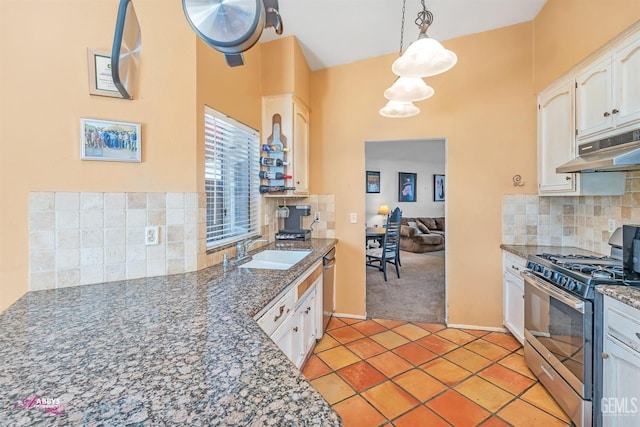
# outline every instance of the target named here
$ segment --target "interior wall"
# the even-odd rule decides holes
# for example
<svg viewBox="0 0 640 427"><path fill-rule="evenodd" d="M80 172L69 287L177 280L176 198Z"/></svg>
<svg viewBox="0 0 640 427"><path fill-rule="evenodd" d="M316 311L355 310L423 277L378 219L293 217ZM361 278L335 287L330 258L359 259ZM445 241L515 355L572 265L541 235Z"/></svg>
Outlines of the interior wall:
<svg viewBox="0 0 640 427"><path fill-rule="evenodd" d="M383 225L384 216L378 214L379 207L383 204L387 204L391 210L398 206L402 211L403 217L445 217L445 201L434 201L434 174L445 175L445 141L439 140L419 140L417 141L366 141L365 146L365 166L367 171L380 171L380 193L366 193L365 223L367 227ZM416 173L416 202L398 202L399 184L399 172Z"/></svg>
<svg viewBox="0 0 640 427"><path fill-rule="evenodd" d="M195 35L187 23L180 3L172 0L136 0L135 7L142 31L142 45L138 95L134 101L89 95L87 59L87 48L111 50L118 1L91 1L61 0L53 2L38 0L5 0L0 3L0 169L0 194L4 202L0 215L0 312L28 290L28 198L31 191L57 191L190 192L196 190L196 154L195 97L196 90ZM128 121L142 123L142 163L80 161L79 121L81 117Z"/></svg>
<svg viewBox="0 0 640 427"><path fill-rule="evenodd" d="M385 105L383 93L395 80L390 68L396 56L392 54L312 73L311 168L311 191L316 194L336 194L336 231L341 264L350 268L337 271L337 312L365 315L364 217L365 195L363 188L365 168L364 141L430 138L447 138L447 198L445 205L447 216L447 246L448 314L450 323L486 326L500 326L502 309L501 244L501 217L502 195L513 190L512 176L521 174L525 180L524 192L536 192L535 96L532 87L532 23L530 22L447 41L443 44L458 55L458 65L445 73L426 80L435 90L434 97L416 104L423 111L418 116L404 119L382 118L377 111ZM350 213L356 213L360 221L350 224Z"/></svg>

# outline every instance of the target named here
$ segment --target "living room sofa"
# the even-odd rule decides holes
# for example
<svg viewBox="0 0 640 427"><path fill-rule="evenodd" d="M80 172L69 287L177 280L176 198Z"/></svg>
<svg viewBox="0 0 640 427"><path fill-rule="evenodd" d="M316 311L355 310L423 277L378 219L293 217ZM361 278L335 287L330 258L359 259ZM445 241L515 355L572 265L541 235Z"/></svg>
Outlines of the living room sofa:
<svg viewBox="0 0 640 427"><path fill-rule="evenodd" d="M445 221L444 217L431 218L429 217L421 217L413 218L403 216L400 235L400 249L406 251L421 253L445 249Z"/></svg>

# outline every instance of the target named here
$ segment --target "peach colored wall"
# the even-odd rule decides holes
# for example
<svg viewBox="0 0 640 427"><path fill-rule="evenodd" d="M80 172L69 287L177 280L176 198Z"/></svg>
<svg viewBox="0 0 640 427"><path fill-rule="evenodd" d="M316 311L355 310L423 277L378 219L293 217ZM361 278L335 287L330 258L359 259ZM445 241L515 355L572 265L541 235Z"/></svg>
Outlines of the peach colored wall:
<svg viewBox="0 0 640 427"><path fill-rule="evenodd" d="M535 89L538 92L562 74L567 71L618 34L638 20L640 16L640 1L636 0L548 0L545 5L534 20L534 47L535 61L534 65Z"/></svg>
<svg viewBox="0 0 640 427"><path fill-rule="evenodd" d="M518 192L536 192L535 96L532 87L532 26L530 22L448 41L444 45L458 54L458 64L448 72L426 80L436 91L431 99L416 104L422 109L421 115L406 119L382 118L377 111L386 103L382 93L396 79L389 68L396 56L392 54L312 73L311 93L313 114L311 121L311 192L315 194L336 194L336 232L340 257L337 272L337 312L359 315L365 314L364 219L364 141L427 138L447 138L447 244L448 316L451 323L500 327L502 310L501 243L501 210L503 194L513 192L512 175L521 174L526 184ZM349 222L349 212L358 213L359 222L354 225Z"/></svg>
<svg viewBox="0 0 640 427"><path fill-rule="evenodd" d="M262 60L261 80L262 84L262 95L276 95L286 93L293 93L308 106L310 103L310 70L303 53L297 40L294 36L285 37L261 44Z"/></svg>
<svg viewBox="0 0 640 427"><path fill-rule="evenodd" d="M0 1L0 194L3 198L0 213L0 312L28 290L28 196L30 191L165 191L185 192L196 190L196 60L195 35L186 22L180 2L172 0L136 0L134 4L141 27L143 40L138 97L133 101L88 95L87 48L111 49L118 1ZM80 161L79 120L86 117L142 122L142 164Z"/></svg>

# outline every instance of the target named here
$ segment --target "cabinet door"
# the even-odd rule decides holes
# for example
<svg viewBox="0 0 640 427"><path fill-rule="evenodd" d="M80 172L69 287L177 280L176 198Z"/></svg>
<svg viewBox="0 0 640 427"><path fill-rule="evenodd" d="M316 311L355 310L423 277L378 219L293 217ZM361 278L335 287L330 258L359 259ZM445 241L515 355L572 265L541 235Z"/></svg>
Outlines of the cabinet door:
<svg viewBox="0 0 640 427"><path fill-rule="evenodd" d="M301 333L300 332L300 327L298 317L295 313L292 313L271 336L271 338L288 358L295 363L299 353L299 345ZM296 367L300 367L297 363Z"/></svg>
<svg viewBox="0 0 640 427"><path fill-rule="evenodd" d="M316 312L315 307L315 287L312 292L308 294L300 304L300 323L302 327L302 342L300 356L300 365L303 363L308 353L312 348L315 342L316 336L316 327L315 316Z"/></svg>
<svg viewBox="0 0 640 427"><path fill-rule="evenodd" d="M608 334L604 340L603 351L603 391L601 409L604 426L622 426L637 427L640 423L640 354L619 343Z"/></svg>
<svg viewBox="0 0 640 427"><path fill-rule="evenodd" d="M636 35L615 52L615 96L613 111L616 126L621 127L640 121L640 35Z"/></svg>
<svg viewBox="0 0 640 427"><path fill-rule="evenodd" d="M612 105L612 97L613 93L612 84L612 60L611 55L595 63L586 69L576 77L576 114L577 138L580 140L596 133L602 132L613 128Z"/></svg>
<svg viewBox="0 0 640 427"><path fill-rule="evenodd" d="M539 97L538 126L538 166L539 194L576 191L576 174L559 174L555 172L556 167L571 160L575 157L573 108L574 88L574 80L569 80L558 86L555 86L541 93Z"/></svg>
<svg viewBox="0 0 640 427"><path fill-rule="evenodd" d="M294 143L292 164L293 168L293 184L296 188L293 193L299 196L308 195L309 191L308 165L309 151L309 115L307 109L298 101L294 97L293 104L293 133Z"/></svg>
<svg viewBox="0 0 640 427"><path fill-rule="evenodd" d="M505 271L503 282L504 286L503 305L503 323L512 334L522 343L524 343L524 280L514 275L509 272Z"/></svg>

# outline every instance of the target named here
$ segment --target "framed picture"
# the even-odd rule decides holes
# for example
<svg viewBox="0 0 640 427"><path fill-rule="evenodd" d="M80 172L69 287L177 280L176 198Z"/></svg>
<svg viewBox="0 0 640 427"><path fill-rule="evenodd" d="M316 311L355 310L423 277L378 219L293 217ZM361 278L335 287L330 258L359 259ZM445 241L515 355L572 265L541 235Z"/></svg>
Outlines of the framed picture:
<svg viewBox="0 0 640 427"><path fill-rule="evenodd" d="M114 83L111 68L111 53L103 50L89 49L87 51L88 68L89 72L89 93L93 95L107 96L110 97L123 98Z"/></svg>
<svg viewBox="0 0 640 427"><path fill-rule="evenodd" d="M399 185L398 202L416 202L416 185L417 175L414 173L407 173L399 172Z"/></svg>
<svg viewBox="0 0 640 427"><path fill-rule="evenodd" d="M86 160L118 161L123 162L141 162L141 125L136 123L113 121L85 118L80 118L81 159Z"/></svg>
<svg viewBox="0 0 640 427"><path fill-rule="evenodd" d="M366 193L380 193L380 171L366 171Z"/></svg>
<svg viewBox="0 0 640 427"><path fill-rule="evenodd" d="M434 175L434 201L445 201L445 175Z"/></svg>

